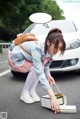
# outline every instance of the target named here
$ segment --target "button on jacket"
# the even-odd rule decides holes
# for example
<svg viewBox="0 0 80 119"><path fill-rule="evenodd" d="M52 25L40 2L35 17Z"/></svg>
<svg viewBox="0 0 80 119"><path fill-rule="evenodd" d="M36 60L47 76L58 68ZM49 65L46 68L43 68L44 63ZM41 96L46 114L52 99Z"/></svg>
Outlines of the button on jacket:
<svg viewBox="0 0 80 119"><path fill-rule="evenodd" d="M49 67L50 63L49 62L43 66L42 60L43 61L45 57L50 57L50 59L52 59L52 55L47 53L45 56L44 49L44 45L45 44L41 45L33 41L28 41L26 42L25 42L21 44L25 49L26 50L31 54L32 55L30 55L24 51L24 50L19 47L21 46L15 46L13 49L11 55L12 53L12 57L13 63L14 63L19 66L22 66L25 60L27 60L33 62L33 65L36 72L36 74L39 80L43 86L44 89L47 90L51 88L46 77L46 76L50 74Z"/></svg>

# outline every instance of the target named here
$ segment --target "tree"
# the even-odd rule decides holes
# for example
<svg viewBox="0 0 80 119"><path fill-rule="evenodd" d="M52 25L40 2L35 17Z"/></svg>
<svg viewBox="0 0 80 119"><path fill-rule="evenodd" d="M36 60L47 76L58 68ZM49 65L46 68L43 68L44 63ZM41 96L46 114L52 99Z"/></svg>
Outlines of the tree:
<svg viewBox="0 0 80 119"><path fill-rule="evenodd" d="M57 1L49 0L6 0L8 1L4 0L2 1L0 1L0 26L4 26L2 27L9 29L11 31L15 32L17 34L24 31L31 23L29 20L29 16L34 13L39 12L44 12L49 13L52 17L54 19L64 19L64 17L62 15L63 12L59 7L56 2Z"/></svg>
<svg viewBox="0 0 80 119"><path fill-rule="evenodd" d="M56 20L60 19L64 19L65 17L61 14L63 14L63 10L61 10L57 3L55 2L57 1L51 0L43 0L43 4L42 2L43 6L43 12L49 13L52 17L52 19Z"/></svg>
<svg viewBox="0 0 80 119"><path fill-rule="evenodd" d="M5 17L5 14L9 13L12 7L19 3L21 0L1 0L0 3L0 17L1 19L4 15Z"/></svg>
<svg viewBox="0 0 80 119"><path fill-rule="evenodd" d="M6 24L5 25L7 28L15 30L17 32L22 32L24 28L28 26L30 24L29 17L32 13L36 12L41 9L42 9L40 5L41 4L41 0L36 0L38 1L32 0L21 0L21 2L20 2L17 0L17 2L16 2L12 5L13 4L9 1L8 5L7 3L8 7L7 5L6 10L4 10L4 14L6 15L2 15L2 24ZM18 3L18 4L15 3L19 2Z"/></svg>

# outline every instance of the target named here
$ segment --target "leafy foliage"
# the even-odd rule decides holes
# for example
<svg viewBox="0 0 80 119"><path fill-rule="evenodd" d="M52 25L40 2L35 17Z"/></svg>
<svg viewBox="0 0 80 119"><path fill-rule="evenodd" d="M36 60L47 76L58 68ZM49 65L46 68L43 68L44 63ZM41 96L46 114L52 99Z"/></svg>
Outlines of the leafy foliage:
<svg viewBox="0 0 80 119"><path fill-rule="evenodd" d="M54 19L64 19L64 16L62 16L63 11L60 9L56 2L57 1L49 0L4 0L0 1L0 26L1 26L8 29L9 30L13 32L15 32L15 34L17 34L24 31L31 23L29 20L29 16L34 13L39 12L44 12L49 13L52 17Z"/></svg>
<svg viewBox="0 0 80 119"><path fill-rule="evenodd" d="M50 14L52 17L52 19L56 20L59 19L64 19L64 16L62 16L63 11L61 10L56 2L57 1L51 0L43 0L43 4L44 8L43 6L43 11Z"/></svg>

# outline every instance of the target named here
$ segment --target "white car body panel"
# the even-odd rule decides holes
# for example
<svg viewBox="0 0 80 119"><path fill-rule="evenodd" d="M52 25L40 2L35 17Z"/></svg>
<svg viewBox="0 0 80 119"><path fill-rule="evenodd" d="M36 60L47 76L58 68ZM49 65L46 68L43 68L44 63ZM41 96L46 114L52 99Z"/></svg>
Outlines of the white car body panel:
<svg viewBox="0 0 80 119"><path fill-rule="evenodd" d="M66 33L62 32L63 34L64 39L66 43L66 49L63 55L60 55L60 53L57 53L57 54L53 56L53 66L55 62L56 65L57 62L61 62L62 60L62 62L61 66L57 67L58 66L52 67L51 66L50 71L53 72L64 72L65 71L66 72L67 71L80 70L80 31L76 31L78 30L77 29L73 30L75 32L64 32ZM26 33L30 32L34 33L34 31L36 31L36 36L39 40L38 42L41 43L45 42L45 37L46 39L47 34L39 34L37 32L43 28L43 33L44 33L44 29L47 30L47 29L50 30L44 26L41 26L41 29L39 26L39 29L37 30L34 29L36 28L31 25L32 26L29 27L23 32ZM79 46L77 48L67 49L70 45L70 44L74 42L74 40L78 40L77 39L79 40ZM66 20L62 20L58 21L60 20L55 20L58 22L59 21L59 25L60 27L60 22L64 24L64 26L66 26L64 23L64 21L65 21L69 22ZM70 62L74 60L76 60L77 63L74 65L69 64L72 63ZM64 62L67 62L68 60L69 62L68 67L67 64ZM31 28L32 27L34 27L33 28L32 31L31 31L29 31L29 29L30 27L30 30L31 30ZM63 63L67 66L65 66L61 67ZM67 29L68 31L68 27L67 25ZM13 70L14 72L14 69L10 69ZM54 22L56 23L57 22L53 21ZM71 31L71 26L70 29ZM40 26L40 24L38 25Z"/></svg>
<svg viewBox="0 0 80 119"><path fill-rule="evenodd" d="M65 60L77 58L79 59L78 63L74 66L62 68L51 68L50 70L51 72L55 72L60 71L58 72L63 71L61 72L65 71L69 71L76 70L80 69L80 47L77 47L79 48L68 50L67 49L64 53L64 55L60 55L60 53L57 54L53 56L53 60L57 61L57 60L61 61L59 60ZM80 32L75 33L77 32L73 32L71 33L63 33L63 36L66 43L66 47L67 47L69 43L76 39L80 39ZM37 37L40 41L38 42L43 42L43 40L47 37L44 35L37 35Z"/></svg>

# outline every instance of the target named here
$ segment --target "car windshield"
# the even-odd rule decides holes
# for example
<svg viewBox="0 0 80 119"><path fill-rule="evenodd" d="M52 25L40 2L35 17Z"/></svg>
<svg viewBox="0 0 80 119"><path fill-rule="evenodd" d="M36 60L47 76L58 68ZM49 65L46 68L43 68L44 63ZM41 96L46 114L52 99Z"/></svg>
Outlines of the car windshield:
<svg viewBox="0 0 80 119"><path fill-rule="evenodd" d="M38 24L34 23L31 25L29 25L31 26L27 28L23 33L27 33L30 32L36 34L47 34L50 30L50 29L54 28L58 28L62 30L63 34L64 33L76 32L77 30L73 22L72 21L60 20L55 20L57 21L52 21L48 23L44 24Z"/></svg>

